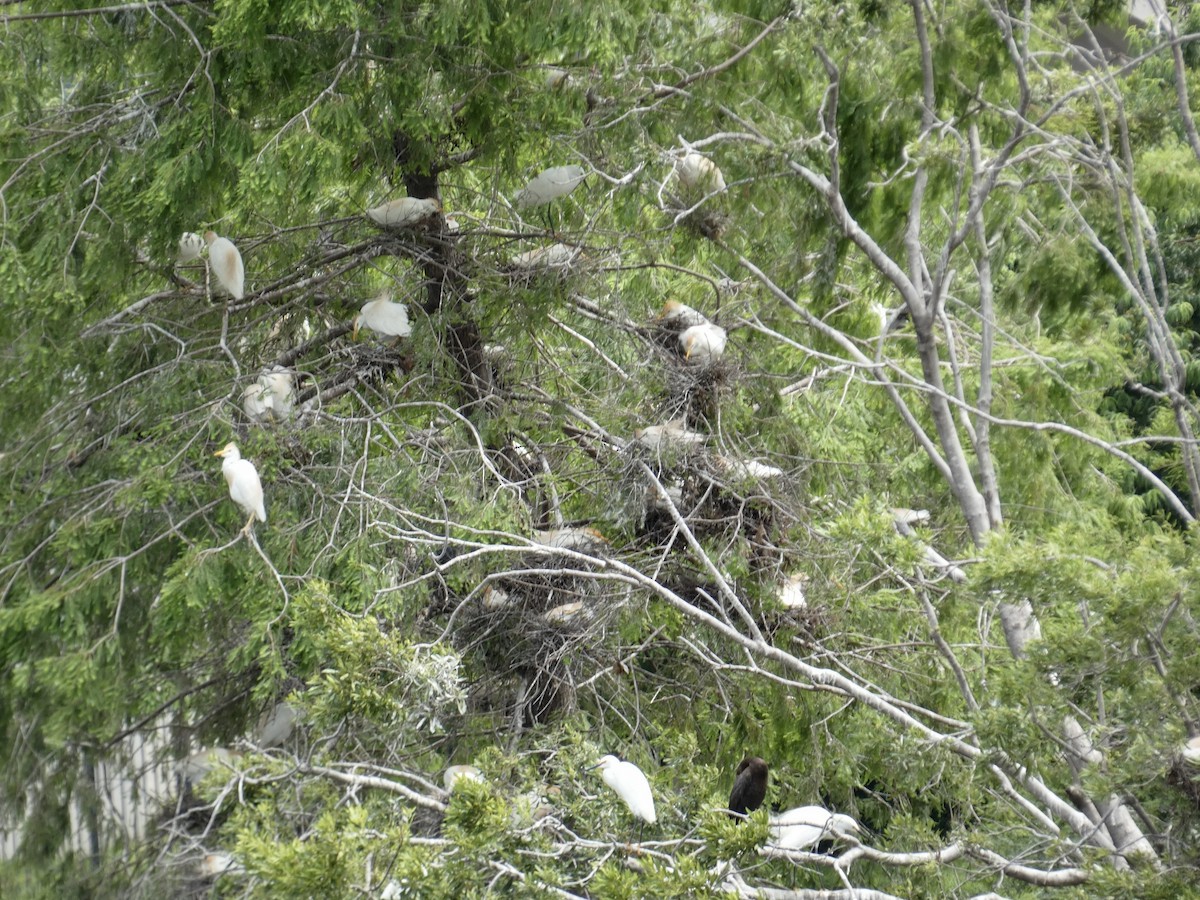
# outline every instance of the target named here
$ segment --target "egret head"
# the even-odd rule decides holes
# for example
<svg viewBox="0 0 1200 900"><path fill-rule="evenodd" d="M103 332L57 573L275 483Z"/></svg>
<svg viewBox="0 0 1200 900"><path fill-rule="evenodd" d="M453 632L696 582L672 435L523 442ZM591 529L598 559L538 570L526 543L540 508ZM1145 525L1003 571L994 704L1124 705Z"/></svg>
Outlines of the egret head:
<svg viewBox="0 0 1200 900"><path fill-rule="evenodd" d="M210 230L204 231L204 239L206 244L210 245L218 239L218 235L214 232Z"/></svg>
<svg viewBox="0 0 1200 900"><path fill-rule="evenodd" d="M599 769L603 772L608 770L617 765L619 761L614 755L605 755L596 763L588 768L591 770Z"/></svg>
<svg viewBox="0 0 1200 900"><path fill-rule="evenodd" d="M213 454L217 457L229 458L235 460L240 459L240 453L238 448L235 443L231 442Z"/></svg>

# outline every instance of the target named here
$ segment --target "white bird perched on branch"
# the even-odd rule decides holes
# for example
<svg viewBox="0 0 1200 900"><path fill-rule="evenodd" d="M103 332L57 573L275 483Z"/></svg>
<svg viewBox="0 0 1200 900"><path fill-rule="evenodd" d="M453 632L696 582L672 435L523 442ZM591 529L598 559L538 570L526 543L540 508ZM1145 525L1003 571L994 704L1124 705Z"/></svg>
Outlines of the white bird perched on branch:
<svg viewBox="0 0 1200 900"><path fill-rule="evenodd" d="M580 250L561 243L555 243L546 247L538 248L524 252L513 257L511 261L512 267L523 270L567 268L580 254Z"/></svg>
<svg viewBox="0 0 1200 900"><path fill-rule="evenodd" d="M177 259L179 263L190 262L199 258L205 246L205 240L199 234L191 232L183 232L178 244L178 254Z"/></svg>
<svg viewBox="0 0 1200 900"><path fill-rule="evenodd" d="M269 421L284 422L292 417L296 395L294 374L280 367L261 373L253 384L247 386L243 392L243 410L252 422L259 424Z"/></svg>
<svg viewBox="0 0 1200 900"><path fill-rule="evenodd" d="M673 447L685 447L698 445L707 441L707 435L687 429L683 418L678 418L659 425L652 425L634 431L634 440L651 450L659 451Z"/></svg>
<svg viewBox="0 0 1200 900"><path fill-rule="evenodd" d="M603 780L626 804L634 816L646 823L653 824L657 821L653 797L648 780L642 771L633 763L620 760L612 755L604 755L592 769L600 769Z"/></svg>
<svg viewBox="0 0 1200 900"><path fill-rule="evenodd" d="M675 161L675 172L681 186L688 191L702 191L706 194L726 190L726 185L722 172L712 160L694 151L690 151Z"/></svg>
<svg viewBox="0 0 1200 900"><path fill-rule="evenodd" d="M535 207L545 205L558 198L570 194L586 177L586 169L577 165L565 165L544 170L528 182L524 188L515 195L514 202L518 207Z"/></svg>
<svg viewBox="0 0 1200 900"><path fill-rule="evenodd" d="M813 848L823 840L846 836L860 831L860 825L849 815L832 813L820 806L813 805L795 808L769 817L769 833L768 848L797 851Z"/></svg>
<svg viewBox="0 0 1200 900"><path fill-rule="evenodd" d="M231 442L213 455L223 458L222 471L228 487L231 499L250 517L241 532L248 534L256 518L263 523L267 522L263 490L259 476L253 463L242 458L237 445Z"/></svg>
<svg viewBox="0 0 1200 900"><path fill-rule="evenodd" d="M241 300L244 295L244 266L239 252L232 241L210 230L205 232L204 239L208 245L210 267L221 287L235 299Z"/></svg>
<svg viewBox="0 0 1200 900"><path fill-rule="evenodd" d="M455 765L447 768L444 773L443 782L446 791L452 792L459 781L469 780L483 783L484 779L482 772L478 767L471 765Z"/></svg>
<svg viewBox="0 0 1200 900"><path fill-rule="evenodd" d="M700 365L711 364L722 356L727 342L727 333L723 328L710 322L694 325L684 330L679 336L679 343L688 362Z"/></svg>
<svg viewBox="0 0 1200 900"><path fill-rule="evenodd" d="M398 228L415 226L439 212L441 208L439 202L433 198L424 198L402 197L367 210L367 216L379 225Z"/></svg>
<svg viewBox="0 0 1200 900"><path fill-rule="evenodd" d="M374 299L364 304L354 322L352 337L356 338L360 329L364 325L377 333L387 337L401 338L411 335L412 329L405 305L391 300L392 295L390 291L384 291Z"/></svg>

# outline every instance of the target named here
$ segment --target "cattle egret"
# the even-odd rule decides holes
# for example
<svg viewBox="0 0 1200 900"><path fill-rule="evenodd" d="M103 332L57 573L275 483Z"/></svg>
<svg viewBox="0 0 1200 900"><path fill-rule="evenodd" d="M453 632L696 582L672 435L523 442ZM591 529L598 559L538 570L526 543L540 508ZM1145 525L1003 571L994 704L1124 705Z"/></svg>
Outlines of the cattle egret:
<svg viewBox="0 0 1200 900"><path fill-rule="evenodd" d="M717 461L720 467L731 477L737 479L750 479L759 480L779 477L784 474L783 469L753 460L741 460L718 457Z"/></svg>
<svg viewBox="0 0 1200 900"><path fill-rule="evenodd" d="M628 807L634 816L646 823L653 824L657 821L653 797L648 780L642 771L633 763L620 760L612 755L604 755L594 767L600 769L602 777L606 784L615 791Z"/></svg>
<svg viewBox="0 0 1200 900"><path fill-rule="evenodd" d="M443 776L443 783L446 790L452 793L457 783L466 780L480 782L484 781L483 775L480 769L471 765L455 765L447 768Z"/></svg>
<svg viewBox="0 0 1200 900"><path fill-rule="evenodd" d="M535 207L545 205L558 198L570 194L586 177L586 170L577 165L568 165L546 169L531 180L513 199L518 207Z"/></svg>
<svg viewBox="0 0 1200 900"><path fill-rule="evenodd" d="M677 329L681 332L693 326L709 324L709 320L702 314L693 308L678 301L671 300L666 302L656 319L658 323Z"/></svg>
<svg viewBox="0 0 1200 900"><path fill-rule="evenodd" d="M776 595L781 605L789 609L806 609L807 605L803 587L808 578L804 573L797 573L787 578Z"/></svg>
<svg viewBox="0 0 1200 900"><path fill-rule="evenodd" d="M192 754L180 763L175 771L179 778L183 789L189 788L202 781L207 773L218 767L233 769L241 754L223 747L214 747L201 750Z"/></svg>
<svg viewBox="0 0 1200 900"><path fill-rule="evenodd" d="M252 422L260 424L270 421L283 422L291 419L294 411L295 397L295 376L280 366L274 369L261 373L253 384L247 386L243 392L243 410Z"/></svg>
<svg viewBox="0 0 1200 900"><path fill-rule="evenodd" d="M231 442L221 450L216 452L214 456L223 457L222 470L231 498L249 517L241 532L248 534L256 518L264 524L267 519L264 504L264 497L261 482L255 466L248 460L243 459L237 446Z"/></svg>
<svg viewBox="0 0 1200 900"><path fill-rule="evenodd" d="M511 263L515 268L523 270L566 268L571 265L579 254L577 249L561 243L555 243L547 247L534 249L517 255L513 257Z"/></svg>
<svg viewBox="0 0 1200 900"><path fill-rule="evenodd" d="M686 429L684 418L678 418L663 424L649 426L634 431L634 440L649 449L656 451L661 451L671 448L680 448L698 445L704 443L708 436Z"/></svg>
<svg viewBox="0 0 1200 900"><path fill-rule="evenodd" d="M256 730L256 742L260 748L268 748L281 745L286 742L291 735L298 717L298 713L295 707L285 701L281 701L263 713L259 720Z"/></svg>
<svg viewBox="0 0 1200 900"><path fill-rule="evenodd" d="M241 300L244 295L244 267L239 251L229 239L217 235L211 231L206 231L204 237L209 249L209 260L211 268L221 287L235 299Z"/></svg>
<svg viewBox="0 0 1200 900"><path fill-rule="evenodd" d="M231 874L243 872L244 868L230 855L223 853L214 853L205 855L199 864L199 874L203 877L214 878L224 874Z"/></svg>
<svg viewBox="0 0 1200 900"><path fill-rule="evenodd" d="M832 813L820 806L803 806L769 817L769 838L767 846L774 849L793 851L807 850L814 847L823 840L849 835L861 831L858 823L850 816Z"/></svg>
<svg viewBox="0 0 1200 900"><path fill-rule="evenodd" d="M577 617L584 611L584 605L582 601L575 601L557 606L545 612L542 617L548 624L564 624Z"/></svg>
<svg viewBox="0 0 1200 900"><path fill-rule="evenodd" d="M374 299L363 305L359 315L354 319L353 337L357 338L358 332L363 325L384 336L398 338L409 336L413 332L405 305L391 300L391 291L384 291Z"/></svg>
<svg viewBox="0 0 1200 900"><path fill-rule="evenodd" d="M1180 753L1184 760L1193 765L1200 764L1200 737L1193 737L1186 742L1181 748Z"/></svg>
<svg viewBox="0 0 1200 900"><path fill-rule="evenodd" d="M570 75L566 70L553 66L547 66L545 72L545 84L546 88L553 91L565 87L570 79Z"/></svg>
<svg viewBox="0 0 1200 900"><path fill-rule="evenodd" d="M723 327L710 323L690 326L679 335L679 343L688 362L702 365L714 362L722 356L726 345L727 336Z"/></svg>
<svg viewBox="0 0 1200 900"><path fill-rule="evenodd" d="M177 258L179 263L185 263L193 261L199 258L205 246L205 240L199 234L191 232L183 232L178 244L178 254Z"/></svg>
<svg viewBox="0 0 1200 900"><path fill-rule="evenodd" d="M758 809L762 804L765 797L768 780L768 765L762 758L748 757L738 765L735 775L735 780L730 796L728 808L732 814L745 815Z"/></svg>
<svg viewBox="0 0 1200 900"><path fill-rule="evenodd" d="M489 585L483 590L481 602L485 609L501 609L510 606L512 601L508 592L493 585Z"/></svg>
<svg viewBox="0 0 1200 900"><path fill-rule="evenodd" d="M546 547L581 552L596 552L608 545L607 539L595 528L586 527L582 528L566 528L542 531L535 530L532 537L534 542Z"/></svg>
<svg viewBox="0 0 1200 900"><path fill-rule="evenodd" d="M707 194L726 190L726 184L721 171L711 159L693 151L689 151L675 162L675 172L681 186L687 191L702 191Z"/></svg>
<svg viewBox="0 0 1200 900"><path fill-rule="evenodd" d="M415 226L440 211L440 203L434 198L424 198L402 197L366 211L367 216L379 225L398 228Z"/></svg>

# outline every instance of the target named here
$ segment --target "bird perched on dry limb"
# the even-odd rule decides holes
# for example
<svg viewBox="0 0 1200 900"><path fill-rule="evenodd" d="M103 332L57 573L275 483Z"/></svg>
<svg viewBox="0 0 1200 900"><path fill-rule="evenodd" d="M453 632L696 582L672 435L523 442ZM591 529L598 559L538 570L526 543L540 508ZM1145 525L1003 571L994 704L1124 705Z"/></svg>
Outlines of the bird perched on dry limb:
<svg viewBox="0 0 1200 900"><path fill-rule="evenodd" d="M249 517L241 532L248 535L255 519L265 523L267 519L264 504L263 490L259 476L253 463L241 457L238 447L232 442L213 455L223 458L222 471L228 487L231 498Z"/></svg>
<svg viewBox="0 0 1200 900"><path fill-rule="evenodd" d="M210 231L205 232L204 237L209 249L209 260L211 269L221 287L235 299L241 300L244 295L244 266L239 252L233 242Z"/></svg>

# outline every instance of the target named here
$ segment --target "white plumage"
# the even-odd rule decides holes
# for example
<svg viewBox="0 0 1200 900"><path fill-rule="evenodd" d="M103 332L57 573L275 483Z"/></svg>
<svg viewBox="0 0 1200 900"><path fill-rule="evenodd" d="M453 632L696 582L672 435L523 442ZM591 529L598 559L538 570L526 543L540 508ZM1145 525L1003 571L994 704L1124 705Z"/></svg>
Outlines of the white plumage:
<svg viewBox="0 0 1200 900"><path fill-rule="evenodd" d="M459 781L470 780L480 782L484 781L483 775L480 769L472 765L455 765L447 768L443 776L443 783L446 790L451 793Z"/></svg>
<svg viewBox="0 0 1200 900"><path fill-rule="evenodd" d="M248 532L256 518L265 524L267 518L264 505L264 494L259 476L253 463L242 458L236 444L230 443L213 455L223 458L222 471L228 487L231 499L250 517L242 531Z"/></svg>
<svg viewBox="0 0 1200 900"><path fill-rule="evenodd" d="M607 546L609 541L596 529L588 527L580 528L566 528L550 530L534 530L532 537L533 541L545 547L588 553L595 553Z"/></svg>
<svg viewBox="0 0 1200 900"><path fill-rule="evenodd" d="M549 246L524 252L513 257L512 264L516 268L524 270L563 268L568 267L575 259L578 254L576 249L561 243L555 243Z"/></svg>
<svg viewBox="0 0 1200 900"><path fill-rule="evenodd" d="M191 232L183 232L178 244L178 254L177 258L179 263L191 262L199 258L205 246L205 240L199 234Z"/></svg>
<svg viewBox="0 0 1200 900"><path fill-rule="evenodd" d="M556 199L569 194L585 179L587 172L579 165L567 165L547 169L535 176L514 198L516 205L520 207L535 207L547 204Z"/></svg>
<svg viewBox="0 0 1200 900"><path fill-rule="evenodd" d="M666 302L655 321L682 331L694 326L709 324L709 320L697 310L679 301L672 300Z"/></svg>
<svg viewBox="0 0 1200 900"><path fill-rule="evenodd" d="M295 375L279 366L274 369L261 373L253 384L247 386L243 392L243 410L252 422L260 424L270 421L282 422L290 420L293 414L296 394L295 387Z"/></svg>
<svg viewBox="0 0 1200 900"><path fill-rule="evenodd" d="M768 847L785 850L795 851L811 849L823 840L858 832L861 828L852 817L842 814L832 813L820 806L813 805L795 808L770 817Z"/></svg>
<svg viewBox="0 0 1200 900"><path fill-rule="evenodd" d="M603 780L626 804L634 816L650 824L656 823L656 814L653 797L648 780L642 771L634 764L611 755L604 755L594 768L600 769Z"/></svg>
<svg viewBox="0 0 1200 900"><path fill-rule="evenodd" d="M217 235L211 231L206 231L204 237L209 249L209 260L212 271L221 287L235 299L242 299L244 295L244 268L241 256L235 245L228 239Z"/></svg>
<svg viewBox="0 0 1200 900"><path fill-rule="evenodd" d="M721 169L710 159L694 151L690 151L675 161L675 171L681 186L687 191L703 191L704 194L726 190L726 185Z"/></svg>
<svg viewBox="0 0 1200 900"><path fill-rule="evenodd" d="M689 430L685 427L684 419L679 418L660 425L653 425L634 431L634 440L651 450L660 451L673 447L683 447L692 446L704 443L707 435Z"/></svg>
<svg viewBox="0 0 1200 900"><path fill-rule="evenodd" d="M726 346L727 334L723 328L710 322L690 326L679 335L679 342L685 357L689 362L697 364L709 364L720 358Z"/></svg>
<svg viewBox="0 0 1200 900"><path fill-rule="evenodd" d="M391 292L385 291L374 299L364 304L355 320L353 334L356 338L359 330L363 325L386 337L407 337L413 332L405 305L391 300Z"/></svg>
<svg viewBox="0 0 1200 900"><path fill-rule="evenodd" d="M387 227L409 227L420 223L440 211L440 205L436 199L403 197L367 210L367 216L377 223Z"/></svg>

